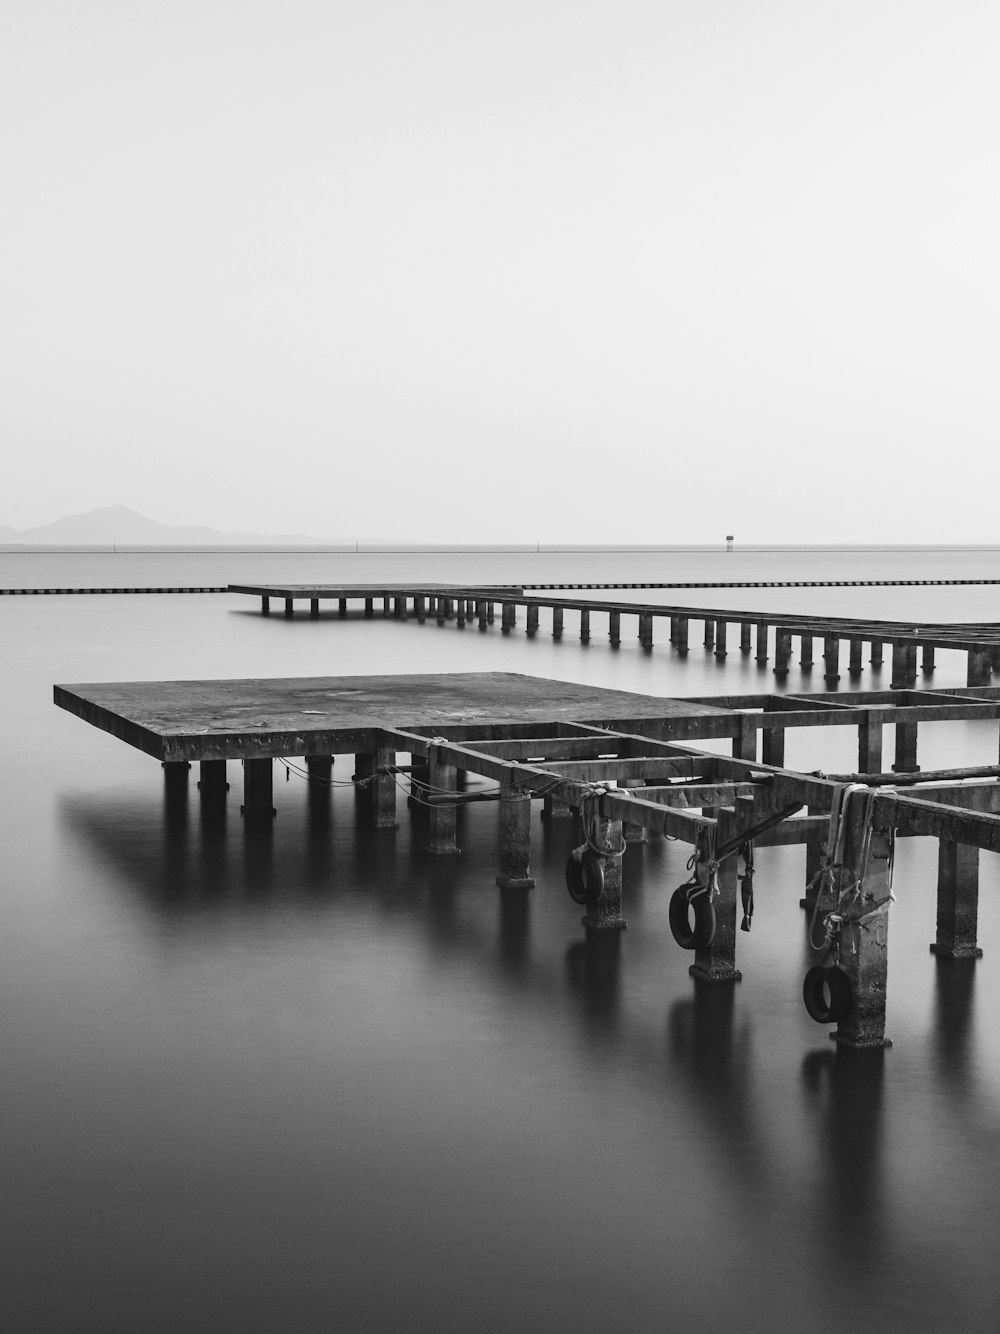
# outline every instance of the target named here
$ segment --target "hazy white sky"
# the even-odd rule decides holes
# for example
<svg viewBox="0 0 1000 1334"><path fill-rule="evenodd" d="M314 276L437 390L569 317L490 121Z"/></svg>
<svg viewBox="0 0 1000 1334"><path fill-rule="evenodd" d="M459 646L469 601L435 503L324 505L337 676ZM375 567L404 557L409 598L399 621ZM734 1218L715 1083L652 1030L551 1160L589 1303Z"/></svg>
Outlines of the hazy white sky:
<svg viewBox="0 0 1000 1334"><path fill-rule="evenodd" d="M125 503L162 521L361 539L675 541L998 541L995 461L1000 443L1000 6L989 3L567 0L321 0L6 1L0 37L0 125L5 200L0 222L3 474L0 521L21 528L102 504Z"/></svg>

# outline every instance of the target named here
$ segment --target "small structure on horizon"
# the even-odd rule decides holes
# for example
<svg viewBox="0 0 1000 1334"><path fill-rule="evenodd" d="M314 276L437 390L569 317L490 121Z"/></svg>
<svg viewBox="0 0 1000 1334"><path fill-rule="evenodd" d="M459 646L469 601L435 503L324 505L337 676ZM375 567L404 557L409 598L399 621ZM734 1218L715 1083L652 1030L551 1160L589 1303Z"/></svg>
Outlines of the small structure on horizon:
<svg viewBox="0 0 1000 1334"><path fill-rule="evenodd" d="M727 551L731 552L733 549L734 539L734 535L727 535L726 537Z"/></svg>

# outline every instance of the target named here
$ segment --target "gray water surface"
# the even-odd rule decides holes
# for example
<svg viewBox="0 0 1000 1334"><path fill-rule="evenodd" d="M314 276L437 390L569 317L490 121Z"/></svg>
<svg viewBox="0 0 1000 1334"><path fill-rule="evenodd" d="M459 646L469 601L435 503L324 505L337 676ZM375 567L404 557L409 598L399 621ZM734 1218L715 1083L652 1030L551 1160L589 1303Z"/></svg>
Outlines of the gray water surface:
<svg viewBox="0 0 1000 1334"><path fill-rule="evenodd" d="M159 765L51 705L53 681L485 670L520 671L666 695L773 689L771 673L733 653L722 666L695 644L687 662L626 642L613 652L594 623L593 643L554 642L408 622L260 617L249 598L107 597L2 600L4 759L0 775L3 866L0 1318L10 1330L689 1330L996 1329L1000 1282L1000 1056L992 1014L1000 1008L1000 884L995 857L982 854L979 962L937 960L926 948L934 933L936 845L920 839L900 844L890 942L888 1052L840 1052L805 1014L799 993L806 966L802 849L759 850L753 932L738 938L742 984L696 987L666 924L669 892L686 878L687 847L658 839L625 855L625 934L588 942L562 882L570 829L533 818L534 891L504 896L496 887L496 807L475 804L460 811L461 858L431 858L402 797L398 831L370 831L358 820L348 758L334 766L340 786L317 796L276 769L277 821L265 831L242 827L236 766L225 816L204 818L193 780L186 802L167 803ZM921 729L922 763L995 762L996 725ZM848 731L790 738L789 763L846 764L856 742ZM462 579L499 577L493 559L453 570ZM820 669L786 688L821 689Z"/></svg>

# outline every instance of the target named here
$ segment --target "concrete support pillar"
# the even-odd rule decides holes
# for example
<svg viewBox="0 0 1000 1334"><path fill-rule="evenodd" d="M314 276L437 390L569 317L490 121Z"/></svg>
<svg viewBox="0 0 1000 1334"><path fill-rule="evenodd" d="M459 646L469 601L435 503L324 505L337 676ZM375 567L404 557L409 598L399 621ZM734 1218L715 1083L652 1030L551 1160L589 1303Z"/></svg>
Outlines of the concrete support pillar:
<svg viewBox="0 0 1000 1334"><path fill-rule="evenodd" d="M446 618L447 608L447 602L443 597L439 596L434 599L434 611L436 624L439 626L444 626Z"/></svg>
<svg viewBox="0 0 1000 1334"><path fill-rule="evenodd" d="M779 767L785 767L785 729L774 728L762 731L762 762Z"/></svg>
<svg viewBox="0 0 1000 1334"><path fill-rule="evenodd" d="M500 813L500 872L496 878L497 884L503 889L531 889L535 883L530 873L530 847L531 797L528 789L516 786L513 778L505 774L501 779Z"/></svg>
<svg viewBox="0 0 1000 1334"><path fill-rule="evenodd" d="M456 843L457 806L450 801L446 804L433 803L428 808L428 852L439 855L456 855L460 851ZM433 797L455 792L457 787L456 767L438 762L433 747L429 756L429 767L428 780Z"/></svg>
<svg viewBox="0 0 1000 1334"><path fill-rule="evenodd" d="M244 798L240 813L247 817L260 818L264 817L272 818L276 813L273 803L273 761L270 757L243 759Z"/></svg>
<svg viewBox="0 0 1000 1334"><path fill-rule="evenodd" d="M715 930L711 944L695 949L695 960L688 971L697 979L714 983L740 980L741 976L735 957L737 922L738 882L737 878L738 862L737 857L727 857L718 866L718 895L714 898ZM721 846L753 823L753 800L738 797L735 811L721 807L717 812L716 846ZM696 845L706 860L697 864L698 875L707 874L708 840L703 836Z"/></svg>
<svg viewBox="0 0 1000 1334"><path fill-rule="evenodd" d="M643 649L650 650L653 646L653 617L651 613L640 613L638 619L638 633L640 644Z"/></svg>
<svg viewBox="0 0 1000 1334"><path fill-rule="evenodd" d="M284 614L286 618L291 618L293 615L293 598L284 598Z"/></svg>
<svg viewBox="0 0 1000 1334"><path fill-rule="evenodd" d="M621 638L620 624L621 620L621 613L617 610L612 610L609 614L609 641L613 647L619 647Z"/></svg>
<svg viewBox="0 0 1000 1334"><path fill-rule="evenodd" d="M840 638L836 636L824 636L824 679L826 683L831 684L838 682L840 678L839 668Z"/></svg>
<svg viewBox="0 0 1000 1334"><path fill-rule="evenodd" d="M870 661L873 668L880 668L883 663L884 646L882 640L873 639L870 643L871 654Z"/></svg>
<svg viewBox="0 0 1000 1334"><path fill-rule="evenodd" d="M558 639L562 637L564 626L564 607L560 605L553 608L552 613L552 632L553 638Z"/></svg>
<svg viewBox="0 0 1000 1334"><path fill-rule="evenodd" d="M739 719L739 732L733 737L732 746L732 757L754 763L757 757L757 734L756 719L753 714L742 714Z"/></svg>
<svg viewBox="0 0 1000 1334"><path fill-rule="evenodd" d="M974 958L982 956L982 950L977 944L979 861L979 848L941 839L939 843L936 941L929 947L933 953L954 958Z"/></svg>
<svg viewBox="0 0 1000 1334"><path fill-rule="evenodd" d="M740 624L740 651L742 656L748 656L752 650L752 624L748 621L742 621Z"/></svg>
<svg viewBox="0 0 1000 1334"><path fill-rule="evenodd" d="M270 614L270 599L268 595L263 595L261 601L261 608L262 614L266 616Z"/></svg>
<svg viewBox="0 0 1000 1334"><path fill-rule="evenodd" d="M769 627L767 622L763 621L759 621L756 625L756 652L755 659L758 663L765 664L768 660L768 635Z"/></svg>
<svg viewBox="0 0 1000 1334"><path fill-rule="evenodd" d="M601 860L604 879L603 891L595 903L588 904L588 912L581 920L585 927L595 930L622 930L627 924L622 915L622 860L623 836L621 822L598 817L593 823L591 837L596 847L604 851Z"/></svg>
<svg viewBox="0 0 1000 1334"><path fill-rule="evenodd" d="M814 637L810 634L802 634L800 637L800 665L803 670L810 670L814 662Z"/></svg>
<svg viewBox="0 0 1000 1334"><path fill-rule="evenodd" d="M539 608L537 604L532 603L527 605L526 618L526 634L531 637L537 633L539 618Z"/></svg>
<svg viewBox="0 0 1000 1334"><path fill-rule="evenodd" d="M775 663L773 671L776 676L783 676L787 675L791 654L792 634L790 630L777 626L775 634Z"/></svg>
<svg viewBox="0 0 1000 1334"><path fill-rule="evenodd" d="M227 780L226 761L222 760L202 760L199 765L200 771L198 786L203 801L222 800L229 789L229 784Z"/></svg>
<svg viewBox="0 0 1000 1334"><path fill-rule="evenodd" d="M395 596L393 606L393 616L398 619L405 617L406 611L406 597Z"/></svg>
<svg viewBox="0 0 1000 1334"><path fill-rule="evenodd" d="M332 782L332 772L335 758L331 755L306 756L306 766L309 777L309 786L326 787Z"/></svg>
<svg viewBox="0 0 1000 1334"><path fill-rule="evenodd" d="M427 760L416 755L411 755L409 793L407 801L409 807L423 809L427 799L427 791L430 780L430 772Z"/></svg>
<svg viewBox="0 0 1000 1334"><path fill-rule="evenodd" d="M456 605L456 624L458 628L464 628L466 623L466 616L467 604L465 599L458 599Z"/></svg>
<svg viewBox="0 0 1000 1334"><path fill-rule="evenodd" d="M727 655L727 632L728 624L725 619L716 619L716 625L715 648L715 655L717 659L724 659Z"/></svg>
<svg viewBox="0 0 1000 1334"><path fill-rule="evenodd" d="M893 646L892 659L892 678L890 682L890 689L906 689L911 688L916 684L917 666L916 662L917 644L910 642L895 642Z"/></svg>
<svg viewBox="0 0 1000 1334"><path fill-rule="evenodd" d="M382 611L383 617L389 617L391 614L391 598L388 596L383 596L382 601Z"/></svg>
<svg viewBox="0 0 1000 1334"><path fill-rule="evenodd" d="M897 723L895 727L895 761L892 767L894 772L906 773L919 771L917 756L918 723L908 721L901 723Z"/></svg>
<svg viewBox="0 0 1000 1334"><path fill-rule="evenodd" d="M397 827L396 806L396 780L392 769L395 764L395 751L387 747L379 747L373 752L360 752L356 755L355 772L356 783L364 785L360 789L368 810L372 827L381 828L393 828Z"/></svg>
<svg viewBox="0 0 1000 1334"><path fill-rule="evenodd" d="M704 622L704 644L706 648L714 648L715 641L716 625L714 619L708 618Z"/></svg>
<svg viewBox="0 0 1000 1334"><path fill-rule="evenodd" d="M676 650L679 656L686 656L689 650L689 619L685 614L676 616L675 643Z"/></svg>
<svg viewBox="0 0 1000 1334"><path fill-rule="evenodd" d="M544 796L541 817L543 821L559 820L573 818L574 814L573 808L565 801L553 796Z"/></svg>
<svg viewBox="0 0 1000 1334"><path fill-rule="evenodd" d="M455 615L455 600L450 596L446 596L440 600L443 607L443 614L445 619L453 619Z"/></svg>
<svg viewBox="0 0 1000 1334"><path fill-rule="evenodd" d="M991 658L989 649L976 649L968 651L967 686L973 686L989 684L991 672Z"/></svg>
<svg viewBox="0 0 1000 1334"><path fill-rule="evenodd" d="M642 844L647 842L648 832L643 824L631 821L622 822L623 836L626 844ZM619 782L619 786L628 790L641 790L645 785L645 779L638 777L623 777Z"/></svg>
<svg viewBox="0 0 1000 1334"><path fill-rule="evenodd" d="M878 722L864 722L858 725L858 773L882 773L883 733L883 725Z"/></svg>
<svg viewBox="0 0 1000 1334"><path fill-rule="evenodd" d="M338 599L338 614L341 619L346 618L347 615L348 601L346 597L342 597Z"/></svg>
<svg viewBox="0 0 1000 1334"><path fill-rule="evenodd" d="M319 615L319 598L312 598L310 601L310 619L318 619Z"/></svg>
<svg viewBox="0 0 1000 1334"><path fill-rule="evenodd" d="M367 618L373 618L374 614L374 600L370 597L364 598L364 616Z"/></svg>
<svg viewBox="0 0 1000 1334"><path fill-rule="evenodd" d="M476 604L476 611L479 631L485 632L488 628L488 604L486 600L479 600Z"/></svg>
<svg viewBox="0 0 1000 1334"><path fill-rule="evenodd" d="M164 775L165 790L168 798L180 794L186 794L188 787L188 779L191 766L187 760L162 762L162 767Z"/></svg>
<svg viewBox="0 0 1000 1334"><path fill-rule="evenodd" d="M820 920L825 913L835 910L838 898L837 892L817 880L818 872L822 869L827 842L827 830L822 829L808 833L806 845L805 893L799 904L810 914L810 920ZM825 813L818 807L809 805L807 813L811 816ZM821 901L816 905L817 895Z"/></svg>
<svg viewBox="0 0 1000 1334"><path fill-rule="evenodd" d="M426 605L426 599L424 595L414 595L414 613L418 619L418 623L423 624L426 619L427 610Z"/></svg>
<svg viewBox="0 0 1000 1334"><path fill-rule="evenodd" d="M501 605L501 629L504 634L508 634L515 623L515 608L513 603L508 601L503 601Z"/></svg>
<svg viewBox="0 0 1000 1334"><path fill-rule="evenodd" d="M856 677L862 673L862 661L863 641L857 637L852 637L849 642L849 675Z"/></svg>
<svg viewBox="0 0 1000 1334"><path fill-rule="evenodd" d="M590 639L590 609L582 609L580 613L580 639L581 643L588 643Z"/></svg>
<svg viewBox="0 0 1000 1334"><path fill-rule="evenodd" d="M935 663L935 646L932 644L924 644L922 647L922 656L921 667L923 674L928 675L933 674Z"/></svg>
<svg viewBox="0 0 1000 1334"><path fill-rule="evenodd" d="M851 983L853 1002L847 1016L840 1021L834 1036L839 1043L853 1047L880 1047L889 1045L885 1037L885 1010L886 1002L889 875L888 849L889 841L888 832L876 829L872 834L871 849L862 888L862 898L850 920L844 920L840 930L839 965ZM856 800L848 804L845 817L848 822L845 858L845 865L857 868L864 834L862 815L865 803ZM862 920L881 903L883 910L867 921Z"/></svg>
<svg viewBox="0 0 1000 1334"><path fill-rule="evenodd" d="M669 641L672 645L676 644L677 638L677 633L678 615L670 615L670 624Z"/></svg>
<svg viewBox="0 0 1000 1334"><path fill-rule="evenodd" d="M487 600L487 620L489 624L493 624L495 621L495 603L491 600Z"/></svg>

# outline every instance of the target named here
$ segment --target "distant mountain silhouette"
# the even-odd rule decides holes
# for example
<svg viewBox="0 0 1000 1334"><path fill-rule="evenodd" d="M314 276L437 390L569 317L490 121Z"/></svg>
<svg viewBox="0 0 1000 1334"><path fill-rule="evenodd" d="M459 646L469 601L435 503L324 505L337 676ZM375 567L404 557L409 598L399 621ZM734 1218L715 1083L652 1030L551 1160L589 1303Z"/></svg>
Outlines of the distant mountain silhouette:
<svg viewBox="0 0 1000 1334"><path fill-rule="evenodd" d="M313 545L324 544L323 540L302 535L266 535L249 532L228 532L206 527L165 525L120 504L65 517L47 524L23 530L16 530L6 525L0 526L0 543L50 545L184 545L269 545L278 544Z"/></svg>

